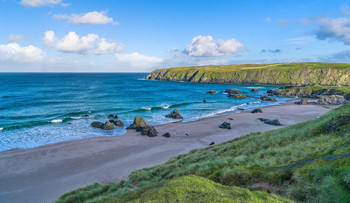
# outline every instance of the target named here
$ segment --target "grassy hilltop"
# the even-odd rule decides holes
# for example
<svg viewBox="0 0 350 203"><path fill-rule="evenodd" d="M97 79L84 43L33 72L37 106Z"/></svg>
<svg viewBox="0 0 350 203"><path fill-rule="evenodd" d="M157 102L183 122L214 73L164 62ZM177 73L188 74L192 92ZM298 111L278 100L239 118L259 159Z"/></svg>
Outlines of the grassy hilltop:
<svg viewBox="0 0 350 203"><path fill-rule="evenodd" d="M209 66L185 67L181 67L156 70L149 74L145 79L152 80L179 81L193 82L210 83L250 84L281 85L320 85L327 86L350 85L350 64L344 63L281 63L277 64L255 64L233 65Z"/></svg>
<svg viewBox="0 0 350 203"><path fill-rule="evenodd" d="M293 201L302 202L349 202L350 196L350 103L329 112L317 119L270 131L253 133L210 147L194 150L187 154L180 155L172 158L163 164L135 171L129 176L129 180L105 185L95 184L65 194L56 202L163 202L202 202L289 202Z"/></svg>

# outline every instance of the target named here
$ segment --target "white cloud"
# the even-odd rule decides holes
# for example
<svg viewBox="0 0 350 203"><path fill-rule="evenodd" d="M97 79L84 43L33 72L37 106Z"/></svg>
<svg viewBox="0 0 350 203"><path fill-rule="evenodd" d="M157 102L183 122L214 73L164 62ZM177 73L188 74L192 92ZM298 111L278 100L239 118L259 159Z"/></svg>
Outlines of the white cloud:
<svg viewBox="0 0 350 203"><path fill-rule="evenodd" d="M198 36L194 38L193 37L191 44L187 45L186 49L182 52L190 56L199 57L204 57L225 56L235 54L241 52L244 48L243 44L242 44L238 41L236 39L222 40L214 41L213 37L211 36Z"/></svg>
<svg viewBox="0 0 350 203"><path fill-rule="evenodd" d="M117 54L115 55L119 63L123 63L131 67L135 68L144 69L155 68L155 67L160 65L164 60L161 58L156 57L148 56L143 55L136 52L129 54Z"/></svg>
<svg viewBox="0 0 350 203"><path fill-rule="evenodd" d="M67 53L74 53L86 55L89 54L99 55L106 54L111 54L119 52L123 49L122 45L117 45L116 41L112 40L106 40L105 38L101 38L96 34L89 34L85 36L81 36L81 37L74 32L70 32L61 39L58 39L55 35L54 31L45 31L44 42L46 46L55 48L56 50Z"/></svg>
<svg viewBox="0 0 350 203"><path fill-rule="evenodd" d="M77 14L65 15L57 14L53 15L53 18L60 20L61 19L67 19L69 23L78 24L95 24L93 25L102 24L106 24L111 23L118 24L118 22L114 22L113 18L107 16L107 12L102 11L98 12L97 11L93 11L91 12L90 12L82 14Z"/></svg>
<svg viewBox="0 0 350 203"><path fill-rule="evenodd" d="M17 43L11 43L7 44L4 44L0 45L0 60L2 61L23 62L38 62L43 61L46 57L46 53L39 48L31 45L22 47Z"/></svg>
<svg viewBox="0 0 350 203"><path fill-rule="evenodd" d="M321 40L329 39L333 39L341 41L345 44L348 45L350 44L350 19L348 18L338 18L332 19L328 17L322 17L320 18L319 18L317 23L320 27L319 28L315 33L317 38Z"/></svg>
<svg viewBox="0 0 350 203"><path fill-rule="evenodd" d="M69 4L64 4L63 5L62 0L21 0L20 4L28 7L35 7L52 6L59 5L63 6L67 6Z"/></svg>
<svg viewBox="0 0 350 203"><path fill-rule="evenodd" d="M7 43L11 43L16 42L28 40L28 38L26 36L22 35L13 35L11 34L8 39L7 42Z"/></svg>

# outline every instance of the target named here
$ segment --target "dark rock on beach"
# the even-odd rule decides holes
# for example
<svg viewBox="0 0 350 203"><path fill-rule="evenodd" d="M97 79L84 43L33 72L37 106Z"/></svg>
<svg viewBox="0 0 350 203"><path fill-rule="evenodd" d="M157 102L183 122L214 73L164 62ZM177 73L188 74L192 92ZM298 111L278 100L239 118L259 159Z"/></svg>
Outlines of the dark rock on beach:
<svg viewBox="0 0 350 203"><path fill-rule="evenodd" d="M265 101L276 102L277 100L270 97L266 95L261 95L260 99L263 101Z"/></svg>
<svg viewBox="0 0 350 203"><path fill-rule="evenodd" d="M142 127L141 134L142 135L146 135L150 137L154 137L158 135L158 133L154 126L147 125L146 127Z"/></svg>
<svg viewBox="0 0 350 203"><path fill-rule="evenodd" d="M145 118L143 118L139 116L135 116L133 124L132 124L126 129L135 129L140 128L148 126L147 125L144 119Z"/></svg>
<svg viewBox="0 0 350 203"><path fill-rule="evenodd" d="M249 91L253 92L260 92L255 88L254 88Z"/></svg>
<svg viewBox="0 0 350 203"><path fill-rule="evenodd" d="M215 142L212 142L209 144L210 146L215 145Z"/></svg>
<svg viewBox="0 0 350 203"><path fill-rule="evenodd" d="M259 109L254 109L254 110L250 112L252 113L263 113L263 111L262 110L258 108Z"/></svg>
<svg viewBox="0 0 350 203"><path fill-rule="evenodd" d="M114 124L108 121L104 124L103 123L102 129L105 130L113 130L114 128Z"/></svg>
<svg viewBox="0 0 350 203"><path fill-rule="evenodd" d="M170 138L171 134L168 132L164 134L161 136L168 138Z"/></svg>
<svg viewBox="0 0 350 203"><path fill-rule="evenodd" d="M257 119L265 123L266 124L278 126L282 125L281 124L278 119L271 120L269 119L263 118L259 118Z"/></svg>
<svg viewBox="0 0 350 203"><path fill-rule="evenodd" d="M103 124L102 122L95 121L91 123L91 126L95 128L102 128Z"/></svg>
<svg viewBox="0 0 350 203"><path fill-rule="evenodd" d="M225 93L232 94L247 94L247 93L240 91L242 90L236 89L227 89L226 88Z"/></svg>
<svg viewBox="0 0 350 203"><path fill-rule="evenodd" d="M231 127L230 123L226 122L222 123L219 127L220 128L227 129L231 129Z"/></svg>
<svg viewBox="0 0 350 203"><path fill-rule="evenodd" d="M179 111L177 108L169 114L164 117L170 118L177 119L183 119L183 118L179 112Z"/></svg>
<svg viewBox="0 0 350 203"><path fill-rule="evenodd" d="M211 90L206 93L208 94L216 94L216 91L215 90Z"/></svg>
<svg viewBox="0 0 350 203"><path fill-rule="evenodd" d="M299 101L295 102L295 104L304 105L308 104L309 103L307 99L302 99Z"/></svg>

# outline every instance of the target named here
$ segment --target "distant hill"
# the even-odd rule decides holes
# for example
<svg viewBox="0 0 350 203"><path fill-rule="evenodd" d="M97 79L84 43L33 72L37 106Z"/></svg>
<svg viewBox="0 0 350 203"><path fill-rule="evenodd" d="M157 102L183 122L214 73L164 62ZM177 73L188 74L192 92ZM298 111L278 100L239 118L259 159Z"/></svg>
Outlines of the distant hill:
<svg viewBox="0 0 350 203"><path fill-rule="evenodd" d="M334 86L342 85L346 86L350 85L350 63L319 63L311 62L309 63L289 63L267 64L252 64L236 65L206 66L184 67L180 67L156 70L149 74L145 79L152 80L175 81L197 82L204 83L244 84L280 85L311 85Z"/></svg>

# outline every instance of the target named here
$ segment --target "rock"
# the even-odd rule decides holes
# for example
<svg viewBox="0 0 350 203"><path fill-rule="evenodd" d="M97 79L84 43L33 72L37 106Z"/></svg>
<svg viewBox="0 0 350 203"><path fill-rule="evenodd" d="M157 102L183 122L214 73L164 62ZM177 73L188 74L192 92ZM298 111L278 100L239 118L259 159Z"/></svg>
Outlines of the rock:
<svg viewBox="0 0 350 203"><path fill-rule="evenodd" d="M254 110L250 112L252 113L263 113L263 111L262 110L258 108L259 109L254 109Z"/></svg>
<svg viewBox="0 0 350 203"><path fill-rule="evenodd" d="M114 120L113 124L114 122L114 125L121 127L124 126L124 123L120 120Z"/></svg>
<svg viewBox="0 0 350 203"><path fill-rule="evenodd" d="M350 92L348 95L347 93L344 97L344 99L349 100L350 100Z"/></svg>
<svg viewBox="0 0 350 203"><path fill-rule="evenodd" d="M106 117L109 119L113 119L115 117L113 116L115 115L111 114Z"/></svg>
<svg viewBox="0 0 350 203"><path fill-rule="evenodd" d="M168 132L164 134L161 136L168 138L170 138L171 134Z"/></svg>
<svg viewBox="0 0 350 203"><path fill-rule="evenodd" d="M247 95L246 97L249 98L257 98L259 97Z"/></svg>
<svg viewBox="0 0 350 203"><path fill-rule="evenodd" d="M95 121L91 123L91 126L95 128L102 128L103 127L103 123L101 122Z"/></svg>
<svg viewBox="0 0 350 203"><path fill-rule="evenodd" d="M203 100L203 102L206 102L206 100Z"/></svg>
<svg viewBox="0 0 350 203"><path fill-rule="evenodd" d="M243 108L238 108L238 110L242 111L246 109Z"/></svg>
<svg viewBox="0 0 350 203"><path fill-rule="evenodd" d="M140 128L148 126L147 125L144 119L145 118L143 118L139 116L135 116L133 124L132 124L126 129L135 129Z"/></svg>
<svg viewBox="0 0 350 203"><path fill-rule="evenodd" d="M278 119L270 120L271 119L262 118L258 118L258 119L266 124L278 126L282 125L281 124Z"/></svg>
<svg viewBox="0 0 350 203"><path fill-rule="evenodd" d="M226 122L222 123L219 127L220 128L227 129L231 129L231 127L230 123Z"/></svg>
<svg viewBox="0 0 350 203"><path fill-rule="evenodd" d="M276 102L277 100L270 97L266 95L261 95L260 99L263 101L265 101Z"/></svg>
<svg viewBox="0 0 350 203"><path fill-rule="evenodd" d="M232 94L247 94L247 93L240 91L242 90L236 89L227 89L226 88L225 93Z"/></svg>
<svg viewBox="0 0 350 203"><path fill-rule="evenodd" d="M328 89L321 94L323 95L342 95L345 93L343 92L345 91L332 89Z"/></svg>
<svg viewBox="0 0 350 203"><path fill-rule="evenodd" d="M295 104L304 105L308 104L309 103L307 99L302 99L299 101L295 102Z"/></svg>
<svg viewBox="0 0 350 203"><path fill-rule="evenodd" d="M114 121L115 119L115 121L119 119L118 115L115 115L113 119Z"/></svg>
<svg viewBox="0 0 350 203"><path fill-rule="evenodd" d="M169 114L164 117L170 118L177 119L183 119L183 118L179 112L179 111L177 108Z"/></svg>
<svg viewBox="0 0 350 203"><path fill-rule="evenodd" d="M114 128L114 127L113 123L109 122L108 120L104 125L103 123L102 129L105 130L113 130Z"/></svg>
<svg viewBox="0 0 350 203"><path fill-rule="evenodd" d="M228 118L228 120L233 120L233 118Z"/></svg>
<svg viewBox="0 0 350 203"><path fill-rule="evenodd" d="M158 133L154 127L154 126L147 125L146 127L142 127L141 134L142 135L146 135L150 137L154 137L158 135Z"/></svg>
<svg viewBox="0 0 350 203"><path fill-rule="evenodd" d="M247 98L246 97L246 96L238 94L231 94L227 96L230 98L241 99Z"/></svg>
<svg viewBox="0 0 350 203"><path fill-rule="evenodd" d="M206 93L208 94L215 94L217 92L215 90L211 90Z"/></svg>
<svg viewBox="0 0 350 203"><path fill-rule="evenodd" d="M82 118L89 118L89 115L82 115Z"/></svg>
<svg viewBox="0 0 350 203"><path fill-rule="evenodd" d="M73 124L70 122L66 123L69 124Z"/></svg>
<svg viewBox="0 0 350 203"><path fill-rule="evenodd" d="M187 133L184 135L189 136L189 134Z"/></svg>
<svg viewBox="0 0 350 203"><path fill-rule="evenodd" d="M253 92L260 92L255 88L254 88L249 91Z"/></svg>
<svg viewBox="0 0 350 203"><path fill-rule="evenodd" d="M344 96L338 95L332 95L328 96L324 95L320 97L317 103L319 104L326 105L340 105L346 103L347 103L345 99L344 100Z"/></svg>
<svg viewBox="0 0 350 203"><path fill-rule="evenodd" d="M212 142L209 144L210 146L215 144L215 142Z"/></svg>

